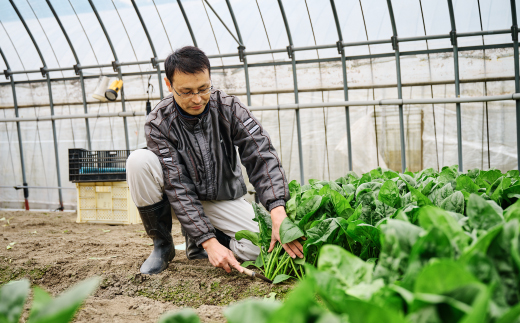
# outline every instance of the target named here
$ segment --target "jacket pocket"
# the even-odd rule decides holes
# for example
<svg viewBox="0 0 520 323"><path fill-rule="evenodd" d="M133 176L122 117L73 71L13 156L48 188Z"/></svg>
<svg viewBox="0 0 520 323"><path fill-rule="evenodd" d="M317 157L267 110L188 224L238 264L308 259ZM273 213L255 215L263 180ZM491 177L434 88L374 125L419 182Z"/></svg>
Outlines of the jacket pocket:
<svg viewBox="0 0 520 323"><path fill-rule="evenodd" d="M187 149L188 156L194 172L196 182L199 183L200 181L197 169L195 162L195 161L192 154L190 149Z"/></svg>

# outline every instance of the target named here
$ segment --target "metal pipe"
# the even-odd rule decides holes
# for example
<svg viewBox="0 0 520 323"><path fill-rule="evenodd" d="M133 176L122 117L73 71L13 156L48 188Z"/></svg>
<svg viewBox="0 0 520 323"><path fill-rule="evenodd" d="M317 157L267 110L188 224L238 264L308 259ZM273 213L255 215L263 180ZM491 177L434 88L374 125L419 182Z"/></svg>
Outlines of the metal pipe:
<svg viewBox="0 0 520 323"><path fill-rule="evenodd" d="M520 93L520 72L519 55L518 32L518 26L516 8L515 0L511 0L512 24L511 31L512 37L514 44L514 51L515 85L515 91L517 94ZM519 171L520 169L520 100L516 100L516 119L517 141L517 165Z"/></svg>
<svg viewBox="0 0 520 323"><path fill-rule="evenodd" d="M66 187L55 187L37 186L18 185L14 186L0 186L0 188L13 188L17 190L22 189L26 189L30 188L37 189L65 189L76 190L76 188Z"/></svg>
<svg viewBox="0 0 520 323"><path fill-rule="evenodd" d="M157 71L158 77L159 89L161 101L163 98L163 90L161 76L161 71L159 63L157 63L158 56L147 28L145 23L141 15L137 5L135 2L135 0L131 0L133 6L140 21L147 38L153 54L154 56L152 60L156 62L155 67Z"/></svg>
<svg viewBox="0 0 520 323"><path fill-rule="evenodd" d="M23 147L20 123L16 122L18 142L19 146L20 159L21 165L23 185L27 185L25 166L24 162ZM10 79L12 91L15 114L16 118L20 117L19 116L17 100L16 91L13 77L11 74ZM27 188L23 190L24 196L24 201L25 209L29 211L29 204L28 199L29 195L29 191ZM5 63L7 70L9 70L10 66L0 46L0 53Z"/></svg>
<svg viewBox="0 0 520 323"><path fill-rule="evenodd" d="M458 52L467 51L495 49L512 48L515 46L512 44L501 44L459 47ZM441 53L446 53L453 52L453 48L443 48L441 49L434 49L400 52L400 56L408 56ZM358 55L352 56L345 56L345 60L355 60L377 58L392 57L396 53L383 53L381 54ZM295 64L305 64L341 61L340 57L335 58L329 58L302 60L297 60ZM292 64L292 61L279 61L275 62L269 62L248 64L249 67L259 67L285 65ZM79 69L96 69L104 67L114 67L110 64L103 64L101 65L78 66ZM225 65L221 66L212 66L211 70L221 69L242 68L244 65ZM146 71L141 72L121 73L122 76L147 75L156 72ZM7 74L22 74L41 73L41 70L29 70L27 71L18 71L10 72ZM208 58L214 58L239 56L238 52L229 54L215 55L208 55ZM51 81L76 80L80 77L66 77L64 78L51 78ZM42 80L18 81L14 84L46 82L43 78ZM287 52L287 48L282 50L268 51L262 54ZM85 76L85 79L98 77L102 74L92 74ZM127 65L136 65L132 63L119 63L120 66ZM103 74L105 76L118 76L118 74ZM0 85L8 85L10 82L0 82ZM139 64L152 63L147 61L145 62L139 62ZM158 62L163 64L164 60L157 60ZM74 70L74 68L63 68L69 70Z"/></svg>
<svg viewBox="0 0 520 323"><path fill-rule="evenodd" d="M229 0L226 0L227 5L235 27L239 41L240 46L239 44L238 50L243 52L245 50L245 46L243 42L238 24L231 5ZM247 59L247 57L243 55L242 59L244 63L244 68L246 85L247 105L250 107L251 103L250 82L249 77Z"/></svg>
<svg viewBox="0 0 520 323"><path fill-rule="evenodd" d="M451 37L451 41L453 46L454 64L455 90L456 97L460 97L459 67L458 54L458 49L456 27L454 12L453 7L452 0L448 0L448 5L450 18L451 28L452 29L450 33ZM457 131L458 158L459 170L461 173L463 170L462 139L461 126L461 107L459 102L456 105Z"/></svg>
<svg viewBox="0 0 520 323"><path fill-rule="evenodd" d="M194 45L196 47L198 47L195 36L192 29L185 11L182 4L181 0L177 0L177 2L181 11L182 14L185 21L190 34Z"/></svg>
<svg viewBox="0 0 520 323"><path fill-rule="evenodd" d="M350 119L349 106L345 106L346 124L347 143L348 155L348 163L349 171L352 171L353 167L352 162L351 135L350 124ZM345 56L345 52L343 48L338 48L339 51L340 49L342 67L343 81L343 85L344 95L345 101L348 101L348 94L347 73ZM334 0L330 0L332 10L333 14L338 35L339 44L343 44L343 39L340 25Z"/></svg>
<svg viewBox="0 0 520 323"><path fill-rule="evenodd" d="M283 5L282 0L278 0L278 2L284 23L288 38L289 44L288 50L292 61L293 80L294 86L295 102L298 106L299 100L296 65L295 58L295 53L291 51L294 46L288 22ZM301 131L300 112L298 108L295 110L297 125L298 149L299 153L300 175L301 184L304 185L304 174L303 155L302 140Z"/></svg>
<svg viewBox="0 0 520 323"><path fill-rule="evenodd" d="M497 101L520 100L520 93L505 95L489 96L471 97L423 99L390 99L372 100L350 101L321 102L317 103L302 103L286 104L267 106L251 106L249 110L254 111L287 110L308 109L330 107L359 106L371 106L375 105L384 106L407 105L420 105L443 104L464 103L487 102ZM132 111L128 112L100 113L91 114L65 115L44 116L36 117L8 118L0 119L0 122L19 122L61 120L84 118L119 117L133 117L146 115L144 111Z"/></svg>
<svg viewBox="0 0 520 323"><path fill-rule="evenodd" d="M61 21L50 1L51 0L46 0L46 1L66 39L75 59L77 66L81 66L79 59L75 50L68 35L68 34L63 26ZM80 68L78 72L79 74L82 93L82 98L84 110L85 114L88 114L88 110L84 82L83 73ZM88 149L91 150L91 139L90 134L89 123L88 118L85 118L86 133Z"/></svg>
<svg viewBox="0 0 520 323"><path fill-rule="evenodd" d="M399 45L396 26L394 16L391 0L387 0L388 9L392 26L393 36L392 46L395 51L396 65L397 87L398 95L398 99L402 99L402 90L401 75L400 60ZM404 125L403 106L401 103L399 106L399 119L400 135L401 155L401 159L402 173L406 172L406 150L404 132Z"/></svg>
<svg viewBox="0 0 520 323"><path fill-rule="evenodd" d="M9 0L12 6L23 25L37 51L43 65L44 70L47 66L45 60L38 45L33 36L29 28L15 4L13 0ZM55 161L56 168L57 182L58 186L61 186L61 180L58 149L55 121L52 119L53 141L54 145ZM52 94L52 90L49 73L46 73L47 82L51 115L52 117L54 114L54 110ZM59 198L60 210L63 210L63 204L62 189L58 190Z"/></svg>
<svg viewBox="0 0 520 323"><path fill-rule="evenodd" d="M96 16L99 23L108 42L115 60L117 67L118 78L122 81L121 65L118 60L117 54L114 48L108 33L96 8L92 0L88 0L91 7ZM126 117L123 118L124 126L125 138L126 150L130 150L129 140L128 135L128 128L127 121ZM121 95L122 111L124 112L126 111L125 107L124 88L124 83L120 91Z"/></svg>

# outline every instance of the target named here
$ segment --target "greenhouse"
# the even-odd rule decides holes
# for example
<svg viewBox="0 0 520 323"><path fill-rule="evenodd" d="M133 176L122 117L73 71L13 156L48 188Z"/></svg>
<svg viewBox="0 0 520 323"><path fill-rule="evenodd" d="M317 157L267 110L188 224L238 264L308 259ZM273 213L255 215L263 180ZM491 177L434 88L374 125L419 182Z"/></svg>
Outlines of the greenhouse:
<svg viewBox="0 0 520 323"><path fill-rule="evenodd" d="M221 322L520 322L520 70L518 42L520 3L510 0L0 0L0 8L0 218L0 299L10 305L0 309L0 321L74 321ZM217 262L210 240L229 252L229 263ZM154 193L164 202L168 223L161 227ZM20 311L33 284L32 313ZM221 218L219 214L242 214L249 224ZM202 138L189 125L203 125ZM161 269L155 271L152 259L162 259ZM149 178L132 169L139 164ZM243 255L255 251L253 259Z"/></svg>

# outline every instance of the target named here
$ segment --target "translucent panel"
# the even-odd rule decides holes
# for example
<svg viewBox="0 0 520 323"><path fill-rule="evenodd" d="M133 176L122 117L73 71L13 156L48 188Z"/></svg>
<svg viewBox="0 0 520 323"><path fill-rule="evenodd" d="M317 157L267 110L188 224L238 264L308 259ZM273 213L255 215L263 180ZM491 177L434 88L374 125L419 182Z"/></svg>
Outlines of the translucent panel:
<svg viewBox="0 0 520 323"><path fill-rule="evenodd" d="M447 1L429 0L421 0L420 3L422 6L422 13L423 13L426 30L426 35L431 35L448 34L451 30L450 20L449 15L449 11Z"/></svg>
<svg viewBox="0 0 520 323"><path fill-rule="evenodd" d="M116 11L116 7L112 2L97 0L93 1L112 42L119 60L121 62L131 62L139 60L149 60L151 56L151 51L149 46L144 38L145 43L140 43L139 46L134 46L130 40L134 36L138 37L142 32L142 28L139 23L137 27L133 26L132 29L126 29L126 27L122 20L122 16L128 16L133 9L130 4L125 7L127 8L121 8L122 12ZM139 35L134 35L135 31L140 30ZM135 16L135 12L131 13ZM143 46L145 44L148 46Z"/></svg>
<svg viewBox="0 0 520 323"><path fill-rule="evenodd" d="M126 3L117 1L113 1L116 12L111 13L112 20L117 20L118 17L124 27L124 30L131 44L132 51L134 52L135 57L134 59L141 61L149 61L153 57L154 57L152 49L144 31L143 26L141 23L133 6L129 5ZM112 27L109 23L108 25L109 31ZM120 44L117 40L115 43ZM115 50L119 50L118 46Z"/></svg>
<svg viewBox="0 0 520 323"><path fill-rule="evenodd" d="M387 2L384 0L361 0L362 6L362 10L366 24L366 27L369 40L386 39L390 39L392 35L392 28L389 15Z"/></svg>
<svg viewBox="0 0 520 323"><path fill-rule="evenodd" d="M201 48L209 55L222 54L226 53L237 52L237 43L209 7L203 0L198 1L183 1L183 5L198 43ZM236 38L236 33L234 30L234 26L227 7L225 1L211 2L213 8L215 9L220 17Z"/></svg>
<svg viewBox="0 0 520 323"><path fill-rule="evenodd" d="M259 10L259 5L256 0L235 0L230 2L233 8L237 22L240 27L241 34L247 51L254 51L272 49L272 47L267 33L264 27L264 22L262 19L270 18L271 14L264 16L262 14ZM249 56L247 60L256 59L255 61L262 61L258 56L254 57Z"/></svg>
<svg viewBox="0 0 520 323"><path fill-rule="evenodd" d="M164 58L174 50L172 42L167 32L165 23L168 23L170 27L175 21L177 25L178 36L189 36L189 33L177 3L170 1L167 3L161 4L157 3L151 3L148 1L136 1L136 4L143 19L156 52L159 58ZM168 12L165 18L168 18L168 21L164 22L162 15L160 14L161 10L163 13ZM191 38L185 40L190 42L185 43L191 45Z"/></svg>
<svg viewBox="0 0 520 323"><path fill-rule="evenodd" d="M278 5L277 0L256 0L263 18L269 39L271 45L273 49L283 49L287 47L289 43L284 23L283 18Z"/></svg>
<svg viewBox="0 0 520 323"><path fill-rule="evenodd" d="M364 20L359 1L353 0L349 0L345 1L335 1L336 8L341 27L344 42L359 42L368 40ZM346 47L345 50L347 56L368 54L368 46L359 46L355 47Z"/></svg>
<svg viewBox="0 0 520 323"><path fill-rule="evenodd" d="M316 1L306 1L307 6L316 42L317 45L328 44L334 44L338 39L337 28L334 19L333 13L330 4ZM299 34L299 28L295 32ZM337 49L336 52L337 55Z"/></svg>
<svg viewBox="0 0 520 323"><path fill-rule="evenodd" d="M392 1L392 5L396 22L397 33L399 37L425 36L425 30L423 22L420 2L415 0L402 0L396 1Z"/></svg>
<svg viewBox="0 0 520 323"><path fill-rule="evenodd" d="M432 69L431 62L428 55L416 55L412 56L401 56L401 79L403 83L408 83L427 82L431 81L432 77Z"/></svg>
<svg viewBox="0 0 520 323"><path fill-rule="evenodd" d="M480 4L482 23L483 30L489 30L510 29L512 24L511 7L510 1L506 0L479 0Z"/></svg>
<svg viewBox="0 0 520 323"><path fill-rule="evenodd" d="M478 2L475 0L453 0L453 6L455 18L455 21L457 32L466 32L477 31L481 30L480 19L480 14L478 6Z"/></svg>
<svg viewBox="0 0 520 323"><path fill-rule="evenodd" d="M51 40L42 28L42 26L35 15L35 11L27 1L23 0L15 1L16 6L23 18L36 42L39 49L48 68L55 68L60 67L56 56L53 51L52 47L50 45L50 41L57 39L53 37ZM24 27L17 31L17 34L23 32L27 33ZM39 6L38 10L42 10L43 6ZM28 43L34 46L30 39ZM40 68L44 63L40 61ZM36 55L33 59L38 58ZM11 35L11 37L18 35ZM16 43L15 39L12 40Z"/></svg>
<svg viewBox="0 0 520 323"><path fill-rule="evenodd" d="M512 38L511 39L511 34L501 34L497 35L487 35L483 36L485 45L502 44L506 44L511 42Z"/></svg>
<svg viewBox="0 0 520 323"><path fill-rule="evenodd" d="M77 0L68 1L72 11L67 10L66 16L62 18L62 22L66 27L69 32L74 31L68 35L74 40L73 43L78 53L84 52L80 56L80 62L84 65L90 65L109 64L114 58L106 37L91 7L83 1ZM55 8L68 8L66 3L59 7L60 3L56 3Z"/></svg>
<svg viewBox="0 0 520 323"><path fill-rule="evenodd" d="M282 1L284 6L293 43L295 47L313 46L318 44L317 38L318 37L313 29L311 18L305 1ZM317 51L304 51L302 52L298 52L296 57L299 59L313 59L317 58ZM320 7L323 9L324 5ZM325 22L319 22L322 24Z"/></svg>
<svg viewBox="0 0 520 323"><path fill-rule="evenodd" d="M2 49L10 61L11 69L14 70L33 70L38 69L43 66L43 65L33 44L24 27L10 3L3 0L0 4L0 21L2 22L2 26L0 36L0 41L2 45Z"/></svg>
<svg viewBox="0 0 520 323"><path fill-rule="evenodd" d="M326 62L328 63L305 64L297 64L298 80L298 88L307 89L314 89L336 87L343 87L343 80L341 64L340 62Z"/></svg>
<svg viewBox="0 0 520 323"><path fill-rule="evenodd" d="M453 53L440 53L438 54L431 54L429 55L431 63L432 73L432 81L446 81L444 80L454 81L454 64Z"/></svg>

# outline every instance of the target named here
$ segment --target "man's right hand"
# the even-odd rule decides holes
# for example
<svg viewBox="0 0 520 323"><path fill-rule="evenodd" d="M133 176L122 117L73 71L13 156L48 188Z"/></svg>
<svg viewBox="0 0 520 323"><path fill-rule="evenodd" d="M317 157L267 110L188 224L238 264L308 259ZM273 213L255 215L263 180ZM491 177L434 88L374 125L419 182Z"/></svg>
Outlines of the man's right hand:
<svg viewBox="0 0 520 323"><path fill-rule="evenodd" d="M210 238L202 243L202 247L206 250L210 263L214 266L218 268L223 268L227 273L231 273L231 267L233 267L237 270L242 273L243 272L243 268L233 255L232 251L220 244L216 238Z"/></svg>

